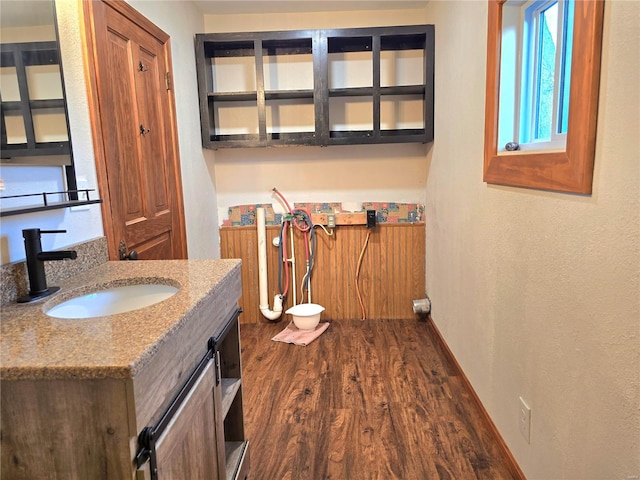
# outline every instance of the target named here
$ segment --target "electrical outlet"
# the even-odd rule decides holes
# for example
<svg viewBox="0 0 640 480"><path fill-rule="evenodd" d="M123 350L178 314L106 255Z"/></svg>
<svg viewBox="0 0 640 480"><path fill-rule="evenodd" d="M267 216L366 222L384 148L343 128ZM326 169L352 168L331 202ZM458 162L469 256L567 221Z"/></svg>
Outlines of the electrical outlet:
<svg viewBox="0 0 640 480"><path fill-rule="evenodd" d="M327 223L328 228L335 228L336 225L335 220L335 214L331 213L330 212L327 216Z"/></svg>
<svg viewBox="0 0 640 480"><path fill-rule="evenodd" d="M376 211L374 210L367 210L366 213L366 224L367 228L374 228L376 225Z"/></svg>
<svg viewBox="0 0 640 480"><path fill-rule="evenodd" d="M528 443L530 443L530 437L531 415L531 409L525 402L522 397L519 397L519 429L521 433Z"/></svg>

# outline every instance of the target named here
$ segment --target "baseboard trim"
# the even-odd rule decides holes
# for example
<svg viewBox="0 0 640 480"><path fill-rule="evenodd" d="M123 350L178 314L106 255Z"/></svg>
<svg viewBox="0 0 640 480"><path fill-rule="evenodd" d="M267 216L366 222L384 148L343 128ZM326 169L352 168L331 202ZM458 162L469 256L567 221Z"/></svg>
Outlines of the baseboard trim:
<svg viewBox="0 0 640 480"><path fill-rule="evenodd" d="M475 403L497 442L499 447L503 452L509 463L509 467L514 479L521 480L526 480L526 477L516 461L514 457L485 408L469 380L440 332L429 315L426 322L428 327L432 332L444 354L449 360L460 377L462 382L470 393L474 403Z"/></svg>

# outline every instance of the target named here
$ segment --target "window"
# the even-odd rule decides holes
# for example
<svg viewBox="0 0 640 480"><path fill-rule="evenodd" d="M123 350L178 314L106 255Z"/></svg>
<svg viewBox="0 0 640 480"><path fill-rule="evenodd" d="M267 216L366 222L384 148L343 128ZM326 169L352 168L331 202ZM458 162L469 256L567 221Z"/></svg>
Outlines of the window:
<svg viewBox="0 0 640 480"><path fill-rule="evenodd" d="M505 151L506 142L520 141L522 109L521 105L522 63L527 56L522 48L525 27L522 11L531 5L521 0L488 0L487 69L485 127L484 179L488 183L567 192L590 193L592 185L596 130L604 6L604 0L572 1L565 9L565 2L560 0L556 19L571 19L572 23L557 33L554 49L563 54L553 67L554 75L558 80L550 110L557 117L548 132L563 132L566 138L564 146L541 150ZM527 118L539 135L544 134L545 127L533 120L544 117L545 105L532 103ZM548 32L544 28L535 41L539 44L553 37L550 28L552 12L542 7L539 12L545 12ZM539 80L532 80L528 92L535 92L533 85ZM534 114L534 105L538 112L538 118ZM551 6L552 1L543 5Z"/></svg>
<svg viewBox="0 0 640 480"><path fill-rule="evenodd" d="M573 0L538 0L525 2L507 2L504 8L506 12L514 10L503 16L503 30L511 30L514 34L503 36L502 71L513 71L513 81L503 85L503 90L514 89L508 95L514 99L514 104L501 106L500 112L501 120L500 127L507 130L499 135L506 140L499 148L506 149L506 142L516 142L521 150L565 149L568 124L569 96L570 87L573 27ZM505 45L511 42L517 45Z"/></svg>

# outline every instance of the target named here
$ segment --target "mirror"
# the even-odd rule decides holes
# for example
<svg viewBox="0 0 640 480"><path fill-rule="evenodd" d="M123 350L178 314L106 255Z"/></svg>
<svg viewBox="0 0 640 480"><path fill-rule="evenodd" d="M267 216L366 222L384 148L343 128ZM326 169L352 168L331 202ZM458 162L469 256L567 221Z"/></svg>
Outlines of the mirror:
<svg viewBox="0 0 640 480"><path fill-rule="evenodd" d="M58 190L74 190L76 186L72 155L71 142L55 13L55 5L52 0L21 2L5 0L0 0L1 15L0 20L0 62L1 152L2 178L7 180L7 185L16 185L9 180L17 177L48 178L47 184ZM18 192L9 189L9 193L25 194L30 187L21 181L23 187ZM31 166L26 171L23 166ZM34 182L28 182L34 188Z"/></svg>
<svg viewBox="0 0 640 480"><path fill-rule="evenodd" d="M501 71L502 49L510 43L503 40L503 35L510 35L509 31L503 31L503 24L512 25L513 21L504 19L511 15L505 4L505 0L488 0L487 74L485 124L484 180L488 183L576 193L591 193L592 185L598 100L604 0L571 2L566 15L573 13L573 37L567 39L565 43L573 46L566 68L571 73L566 78L569 85L564 94L555 94L554 108L561 104L563 98L568 99L568 118L565 99L564 106L565 138L558 143L549 145L543 151L537 148L508 151L505 147L508 140L517 144L522 131L517 115L505 115L505 111L518 111L517 102L518 92L509 96L504 94L507 89L500 87L520 75L519 71ZM509 52L513 58L523 58L526 52L520 51ZM529 6L534 2L518 2L518 7L522 5ZM558 71L564 70L559 60L556 64ZM510 42L521 47L522 42ZM562 114L558 122L562 125ZM548 5L554 2L543 2Z"/></svg>
<svg viewBox="0 0 640 480"><path fill-rule="evenodd" d="M0 94L2 110L2 162L11 165L71 165L70 142L60 57L53 1L18 2L3 0L0 41Z"/></svg>

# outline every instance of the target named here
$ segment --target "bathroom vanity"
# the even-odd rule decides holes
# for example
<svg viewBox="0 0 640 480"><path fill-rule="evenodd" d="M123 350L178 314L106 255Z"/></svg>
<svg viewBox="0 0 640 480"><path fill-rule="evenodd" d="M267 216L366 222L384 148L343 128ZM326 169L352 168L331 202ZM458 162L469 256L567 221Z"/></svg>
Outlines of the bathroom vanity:
<svg viewBox="0 0 640 480"><path fill-rule="evenodd" d="M80 275L62 285L59 293L38 303L3 306L1 331L1 468L3 477L15 479L199 479L245 479L249 471L248 443L244 435L242 400L242 383L237 302L241 294L240 260L170 260L137 262L108 262ZM162 302L126 313L82 319L56 318L46 315L46 311L69 298L117 286L151 283L178 286L178 292Z"/></svg>

